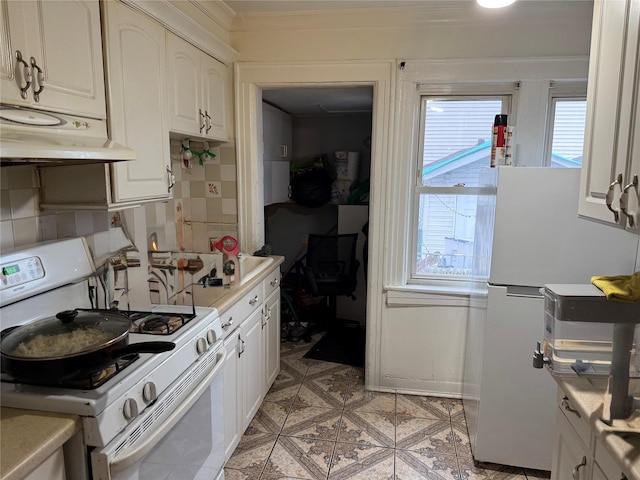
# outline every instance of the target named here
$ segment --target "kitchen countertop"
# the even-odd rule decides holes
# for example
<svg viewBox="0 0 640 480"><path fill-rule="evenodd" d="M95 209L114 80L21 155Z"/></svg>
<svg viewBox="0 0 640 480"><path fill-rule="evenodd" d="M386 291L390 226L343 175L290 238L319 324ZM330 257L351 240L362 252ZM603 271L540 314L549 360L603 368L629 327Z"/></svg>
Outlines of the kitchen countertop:
<svg viewBox="0 0 640 480"><path fill-rule="evenodd" d="M41 412L2 407L0 411L0 479L5 480L11 480L23 478L37 467L81 429L80 417L73 415Z"/></svg>
<svg viewBox="0 0 640 480"><path fill-rule="evenodd" d="M573 406L589 421L589 425L614 459L621 468L629 480L640 480L640 433L622 434L607 431L608 426L600 420L602 414L603 398L607 383L606 378L584 377L553 377L567 396Z"/></svg>
<svg viewBox="0 0 640 480"><path fill-rule="evenodd" d="M196 306L215 307L221 315L231 307L246 293L261 282L271 272L272 272L284 262L285 258L282 256L269 256L274 260L264 270L242 285L227 287L203 287L199 284L193 284L193 290L194 302Z"/></svg>

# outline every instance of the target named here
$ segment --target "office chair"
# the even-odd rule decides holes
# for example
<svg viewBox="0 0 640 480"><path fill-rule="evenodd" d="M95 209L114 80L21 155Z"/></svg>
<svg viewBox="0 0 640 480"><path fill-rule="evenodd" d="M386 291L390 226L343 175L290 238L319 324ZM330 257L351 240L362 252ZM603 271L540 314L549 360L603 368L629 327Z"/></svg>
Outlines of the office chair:
<svg viewBox="0 0 640 480"><path fill-rule="evenodd" d="M358 233L353 234L323 235L309 234L307 252L304 258L304 264L301 260L296 264L302 280L305 284L306 289L315 297L328 297L330 318L328 328L336 327L336 296L349 296L355 299L354 293L357 283L357 273L360 263L356 258L356 248ZM359 325L356 321L341 320L341 323L347 322Z"/></svg>

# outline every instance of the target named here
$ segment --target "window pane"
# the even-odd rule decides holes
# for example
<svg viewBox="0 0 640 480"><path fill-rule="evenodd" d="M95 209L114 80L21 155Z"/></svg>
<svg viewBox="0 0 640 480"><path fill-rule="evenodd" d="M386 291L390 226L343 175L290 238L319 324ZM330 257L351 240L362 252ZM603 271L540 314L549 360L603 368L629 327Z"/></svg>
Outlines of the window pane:
<svg viewBox="0 0 640 480"><path fill-rule="evenodd" d="M457 275L471 275L473 251L473 241L475 226L477 195L455 195L421 194L419 202L418 228L416 270L416 274Z"/></svg>
<svg viewBox="0 0 640 480"><path fill-rule="evenodd" d="M583 147L586 115L586 100L580 99L554 99L555 109L552 138L552 147L551 162L550 166L563 168L567 167L572 168L580 168L582 164Z"/></svg>
<svg viewBox="0 0 640 480"><path fill-rule="evenodd" d="M453 186L457 184L464 184L468 186L477 186L478 167L490 165L491 139L495 115L502 113L502 99L490 98L486 99L428 99L423 103L424 121L423 154L422 161L421 182L422 186Z"/></svg>

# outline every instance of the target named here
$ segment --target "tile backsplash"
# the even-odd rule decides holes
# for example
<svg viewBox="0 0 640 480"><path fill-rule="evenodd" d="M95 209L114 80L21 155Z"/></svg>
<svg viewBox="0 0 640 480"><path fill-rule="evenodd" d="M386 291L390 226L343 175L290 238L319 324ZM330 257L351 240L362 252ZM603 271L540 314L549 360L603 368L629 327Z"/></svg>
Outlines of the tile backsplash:
<svg viewBox="0 0 640 480"><path fill-rule="evenodd" d="M161 251L194 252L209 252L209 239L230 235L237 238L237 193L235 147L218 147L208 149L216 155L214 159L206 160L200 165L197 155L193 155L189 166L185 167L180 157L181 147L180 142L172 141L171 148L173 170L176 182L173 193L173 200L163 203L149 204L145 206L149 241L149 249L153 250L152 239L157 239L156 248ZM190 148L195 151L204 151L204 145L198 142L191 141Z"/></svg>

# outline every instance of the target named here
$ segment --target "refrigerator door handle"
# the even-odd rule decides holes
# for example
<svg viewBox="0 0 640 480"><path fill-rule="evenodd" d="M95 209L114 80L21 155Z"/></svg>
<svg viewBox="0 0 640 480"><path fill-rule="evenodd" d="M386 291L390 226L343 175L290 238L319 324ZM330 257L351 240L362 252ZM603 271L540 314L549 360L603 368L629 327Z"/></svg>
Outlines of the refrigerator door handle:
<svg viewBox="0 0 640 480"><path fill-rule="evenodd" d="M525 297L534 298L543 298L540 287L526 286L507 286L507 291L506 295L509 296Z"/></svg>

